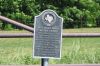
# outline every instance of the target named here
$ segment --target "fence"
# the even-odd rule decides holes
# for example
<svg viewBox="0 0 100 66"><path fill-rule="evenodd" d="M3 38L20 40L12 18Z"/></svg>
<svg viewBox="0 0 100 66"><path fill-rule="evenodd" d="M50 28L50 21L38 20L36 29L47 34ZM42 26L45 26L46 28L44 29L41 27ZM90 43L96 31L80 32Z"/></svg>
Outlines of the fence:
<svg viewBox="0 0 100 66"><path fill-rule="evenodd" d="M33 28L26 25L20 23L16 21L10 19L3 16L0 16L0 20L2 20L8 23L13 24L22 28L23 28L28 31L32 32L32 33L27 33L13 34L9 33L11 34L6 33L8 34L0 34L0 38L20 38L29 37L33 37L33 34L31 34L35 32L34 31ZM100 37L100 33L63 33L63 38L65 38L68 37L66 38L71 37ZM100 66L99 64L92 64L94 65L90 64L77 64L79 65L75 64L76 65L72 64L67 65L69 64L67 64L63 65L65 64L61 65L56 65L59 66ZM57 66L55 65L50 65L53 66Z"/></svg>

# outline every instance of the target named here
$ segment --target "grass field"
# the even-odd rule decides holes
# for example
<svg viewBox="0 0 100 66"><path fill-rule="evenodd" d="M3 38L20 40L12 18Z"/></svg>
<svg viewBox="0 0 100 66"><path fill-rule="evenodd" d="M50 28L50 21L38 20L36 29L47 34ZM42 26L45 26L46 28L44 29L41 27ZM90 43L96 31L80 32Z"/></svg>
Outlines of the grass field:
<svg viewBox="0 0 100 66"><path fill-rule="evenodd" d="M48 63L53 64L100 64L100 38L96 38L96 37L94 38L63 38L62 49L62 56L61 60L58 60L50 59L50 62ZM38 64L40 63L40 59L35 59L33 58L32 60L32 43L33 41L32 40L34 39L30 38L9 38L11 39L5 38L0 38L0 64ZM74 29L69 29L69 32L73 32L74 31L70 31ZM64 32L68 32L68 30L64 30ZM1 31L0 33L5 33ZM92 32L91 28L90 31ZM9 31L6 32L10 33ZM14 34L16 32L15 30Z"/></svg>

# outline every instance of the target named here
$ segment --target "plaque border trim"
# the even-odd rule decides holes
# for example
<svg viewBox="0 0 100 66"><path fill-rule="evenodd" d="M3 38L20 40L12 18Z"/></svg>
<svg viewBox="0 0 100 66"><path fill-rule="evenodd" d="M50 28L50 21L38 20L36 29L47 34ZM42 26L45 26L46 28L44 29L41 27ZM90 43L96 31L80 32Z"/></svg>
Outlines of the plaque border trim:
<svg viewBox="0 0 100 66"><path fill-rule="evenodd" d="M31 49L33 49L32 53L33 51L32 56L34 58L43 58L56 59L61 59L61 55L62 51L61 53L62 47L62 39L63 27L63 18L59 16L58 15L56 12L50 9L46 9L48 10L45 10L39 14L40 15L35 16L34 21L34 29L35 31L36 23L36 18L43 14L43 13L47 11L51 11L57 15L57 17L61 19L61 37L60 50L60 57L59 58L53 57L44 57L38 56L34 56L34 52L35 42L35 32L34 30L33 39L33 48Z"/></svg>

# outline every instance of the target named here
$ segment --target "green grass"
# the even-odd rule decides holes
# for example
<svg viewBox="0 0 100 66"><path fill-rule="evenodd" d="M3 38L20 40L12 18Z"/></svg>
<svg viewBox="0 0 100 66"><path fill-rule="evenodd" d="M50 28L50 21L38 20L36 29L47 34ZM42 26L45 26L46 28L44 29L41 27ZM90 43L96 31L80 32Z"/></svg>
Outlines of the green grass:
<svg viewBox="0 0 100 66"><path fill-rule="evenodd" d="M99 64L100 62L100 38L65 38L63 39L62 50L62 59L60 60L56 60L50 59L50 62L48 63L55 64L95 64L95 63ZM0 38L0 64L38 64L40 63L40 59L35 59L33 58L32 60L32 38L13 38L7 39L9 38Z"/></svg>
<svg viewBox="0 0 100 66"><path fill-rule="evenodd" d="M64 61L60 63L70 63L68 64L72 63L70 64L76 64L74 63L78 64L82 63L81 64L91 63L95 64L93 63L100 63L100 40L99 42L100 38L66 38L65 40L64 38L63 45L63 49L62 53L63 51L62 56L63 54L62 61Z"/></svg>
<svg viewBox="0 0 100 66"><path fill-rule="evenodd" d="M93 38L63 38L62 49L62 56L60 60L52 59L49 60L49 63L52 64L100 64L100 38L96 38L97 37ZM33 39L31 38L0 38L0 64L40 64L40 59L38 59L32 58L32 51ZM64 29L65 34L67 32L72 32L70 33L77 32L75 33L80 32L100 32L100 28L91 28L85 29L87 28L83 28L79 29L66 29L66 30ZM0 31L0 33L23 33L27 31L25 31Z"/></svg>
<svg viewBox="0 0 100 66"><path fill-rule="evenodd" d="M79 32L84 33L100 33L100 28L79 28L75 29L64 29L64 31L62 32L67 33L81 33Z"/></svg>

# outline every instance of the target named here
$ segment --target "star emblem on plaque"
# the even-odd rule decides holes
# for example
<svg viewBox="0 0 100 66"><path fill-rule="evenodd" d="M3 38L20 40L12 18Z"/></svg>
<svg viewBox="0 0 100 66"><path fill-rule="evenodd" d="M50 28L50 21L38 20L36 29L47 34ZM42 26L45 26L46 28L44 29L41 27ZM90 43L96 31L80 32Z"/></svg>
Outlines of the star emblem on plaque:
<svg viewBox="0 0 100 66"><path fill-rule="evenodd" d="M53 20L53 16L49 14L48 14L44 17L46 21L47 22L51 23Z"/></svg>
<svg viewBox="0 0 100 66"><path fill-rule="evenodd" d="M44 25L49 26L50 26L54 25L55 21L56 18L54 18L55 16L56 15L51 12L48 13L44 13L42 17L42 18Z"/></svg>

